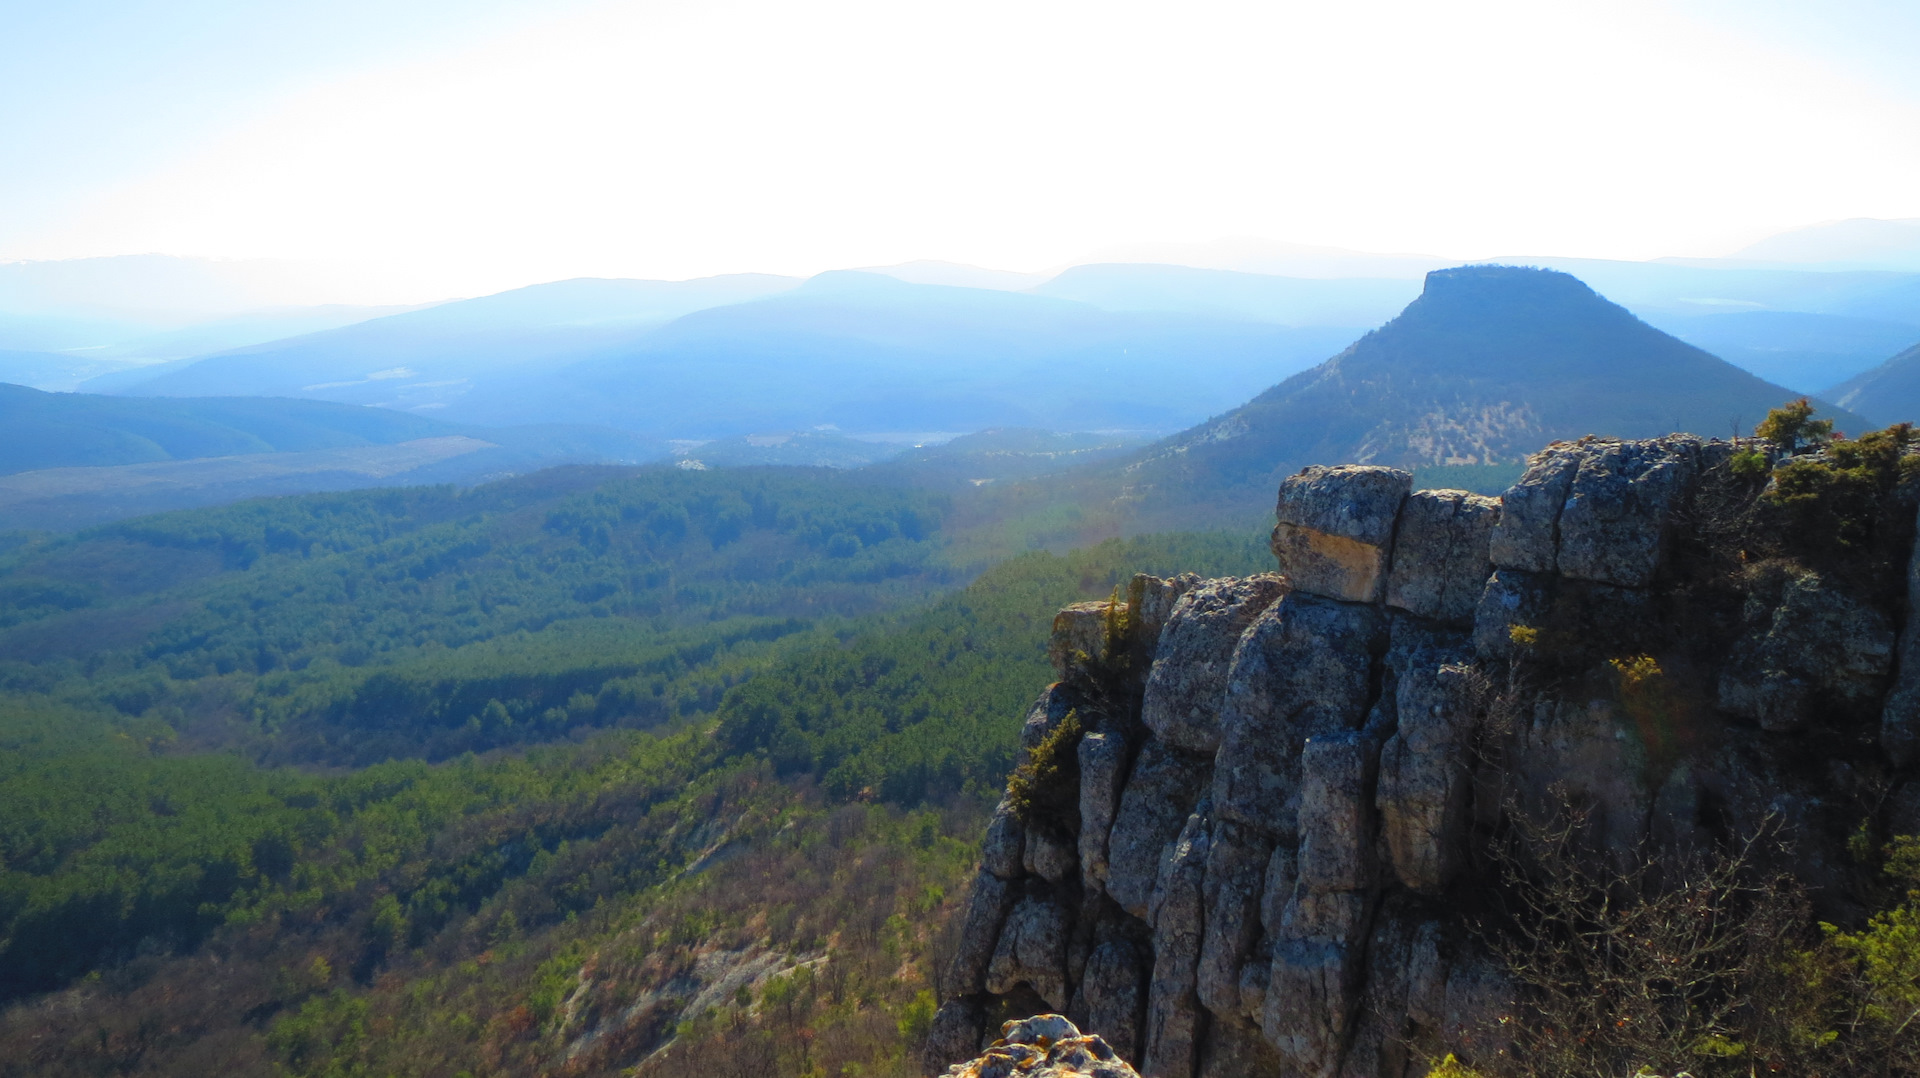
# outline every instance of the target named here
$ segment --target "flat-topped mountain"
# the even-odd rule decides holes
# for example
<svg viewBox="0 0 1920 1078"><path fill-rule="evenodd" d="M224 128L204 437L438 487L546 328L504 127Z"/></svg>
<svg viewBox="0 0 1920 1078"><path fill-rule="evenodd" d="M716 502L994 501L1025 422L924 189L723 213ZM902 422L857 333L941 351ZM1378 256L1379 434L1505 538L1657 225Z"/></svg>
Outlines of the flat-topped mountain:
<svg viewBox="0 0 1920 1078"><path fill-rule="evenodd" d="M1282 382L1232 411L1149 448L1127 467L1133 494L1143 505L1175 507L1185 516L1197 502L1226 510L1254 505L1285 475L1310 462L1354 462L1406 467L1510 464L1543 442L1588 436L1646 437L1681 431L1710 435L1748 431L1772 407L1796 395L1649 326L1568 274L1542 269L1485 265L1433 271L1421 296L1392 320L1326 362ZM1856 415L1830 412L1849 431L1863 425Z"/></svg>

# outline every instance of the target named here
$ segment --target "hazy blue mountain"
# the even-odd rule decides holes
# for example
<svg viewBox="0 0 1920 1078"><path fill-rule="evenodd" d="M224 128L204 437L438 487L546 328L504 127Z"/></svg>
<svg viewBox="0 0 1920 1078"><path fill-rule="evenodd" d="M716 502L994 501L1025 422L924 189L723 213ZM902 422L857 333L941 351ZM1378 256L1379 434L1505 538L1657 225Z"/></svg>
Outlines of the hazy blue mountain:
<svg viewBox="0 0 1920 1078"><path fill-rule="evenodd" d="M798 280L762 275L739 275L680 282L584 279L555 282L437 306L229 352L170 367L136 384L115 386L120 392L157 396L272 395L418 410L447 408L511 367L551 368L631 344L665 322L690 311L770 294L798 285ZM571 417L550 413L511 417L509 421L565 420Z"/></svg>
<svg viewBox="0 0 1920 1078"><path fill-rule="evenodd" d="M1880 364L1888 355L1920 338L1920 325L1835 315L1782 311L1753 311L1692 316L1651 314L1643 315L1650 324L1759 376L1804 393L1821 393Z"/></svg>
<svg viewBox="0 0 1920 1078"><path fill-rule="evenodd" d="M1073 267L1031 290L1037 294L1085 302L1110 310L1141 311L1180 311L1296 326L1370 326L1389 319L1419 293L1419 281L1410 279L1374 278L1314 279L1153 264L1098 264Z"/></svg>
<svg viewBox="0 0 1920 1078"><path fill-rule="evenodd" d="M1568 274L1538 269L1476 265L1430 273L1422 294L1402 314L1326 362L1282 382L1237 408L1142 451L1122 474L1126 495L1140 505L1144 527L1207 514L1245 516L1266 503L1280 478L1306 464L1344 461L1413 467L1506 465L1551 440L1595 434L1642 438L1682 430L1710 436L1748 430L1772 407L1799 394L1756 377L1648 325ZM1856 430L1864 423L1857 415L1828 409L1843 429Z"/></svg>
<svg viewBox="0 0 1920 1078"><path fill-rule="evenodd" d="M1895 422L1920 422L1920 344L1914 344L1876 366L1832 388L1828 393L1838 404L1883 425Z"/></svg>
<svg viewBox="0 0 1920 1078"><path fill-rule="evenodd" d="M1733 260L1794 263L1920 272L1920 219L1881 219L1857 218L1797 229L1767 238L1732 255Z"/></svg>
<svg viewBox="0 0 1920 1078"><path fill-rule="evenodd" d="M121 362L89 358L79 358L62 353L38 351L17 351L0 349L0 383L26 386L45 391L70 392L84 381L112 372L125 370L131 365Z"/></svg>
<svg viewBox="0 0 1920 1078"><path fill-rule="evenodd" d="M1749 266L1724 260L1669 260L1638 262L1547 257L1511 260L1573 274L1610 299L1644 318L1666 315L1700 315L1765 311L1794 311L1920 325L1920 274L1879 271L1826 271L1811 269Z"/></svg>
<svg viewBox="0 0 1920 1078"><path fill-rule="evenodd" d="M444 414L497 424L535 415L610 425L678 438L714 438L833 425L851 434L968 430L1013 425L1063 429L1170 430L1229 406L1259 386L1306 366L1353 338L1358 330L1317 327L1300 329L1190 314L1108 311L1083 303L1005 291L913 284L875 273L826 273L783 295L689 314L606 357L503 379Z"/></svg>

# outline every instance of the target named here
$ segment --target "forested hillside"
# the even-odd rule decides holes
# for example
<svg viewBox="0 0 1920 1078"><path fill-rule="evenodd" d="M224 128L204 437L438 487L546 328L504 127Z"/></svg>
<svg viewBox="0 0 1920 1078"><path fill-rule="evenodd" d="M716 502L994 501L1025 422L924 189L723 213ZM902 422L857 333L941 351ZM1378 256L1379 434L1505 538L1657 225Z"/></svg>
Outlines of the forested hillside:
<svg viewBox="0 0 1920 1078"><path fill-rule="evenodd" d="M1052 612L1066 601L1107 594L1135 570L1249 571L1266 563L1260 535L1141 537L1062 556L1032 552L990 569L969 586L944 496L807 470L568 469L465 491L433 488L306 496L148 518L59 539L11 540L0 568L0 1073L608 1073L646 1059L649 1073L679 1073L743 1052L782 1072L906 1073L930 1007L931 929L958 898L980 822L1008 766L1024 706L1050 676L1042 651Z"/></svg>

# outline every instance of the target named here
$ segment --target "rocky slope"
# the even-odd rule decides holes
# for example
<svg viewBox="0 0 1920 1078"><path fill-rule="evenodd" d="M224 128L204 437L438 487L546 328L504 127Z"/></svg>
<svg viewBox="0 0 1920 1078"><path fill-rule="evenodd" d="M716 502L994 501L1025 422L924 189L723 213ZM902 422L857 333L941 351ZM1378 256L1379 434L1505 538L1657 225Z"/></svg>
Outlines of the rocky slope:
<svg viewBox="0 0 1920 1078"><path fill-rule="evenodd" d="M1550 445L1501 499L1412 488L1407 472L1381 466L1310 467L1281 484L1273 542L1280 573L1237 579L1135 577L1125 603L1070 606L1056 620L1053 656L1061 677L1034 704L1021 736L1029 755L991 824L928 1047L929 1071L972 1056L1000 1019L1055 1010L1099 1034L1150 1078L1319 1075L1401 1078L1441 1051L1483 1049L1513 991L1474 925L1497 885L1488 844L1513 819L1571 805L1582 813L1581 847L1604 865L1673 857L1770 830L1822 918L1858 918L1867 882L1845 848L1850 833L1920 830L1920 641L1899 629L1920 580L1912 549L1913 481L1889 482L1827 536L1831 515L1766 516L1763 478L1729 465L1739 446L1674 435L1644 442L1592 439Z"/></svg>

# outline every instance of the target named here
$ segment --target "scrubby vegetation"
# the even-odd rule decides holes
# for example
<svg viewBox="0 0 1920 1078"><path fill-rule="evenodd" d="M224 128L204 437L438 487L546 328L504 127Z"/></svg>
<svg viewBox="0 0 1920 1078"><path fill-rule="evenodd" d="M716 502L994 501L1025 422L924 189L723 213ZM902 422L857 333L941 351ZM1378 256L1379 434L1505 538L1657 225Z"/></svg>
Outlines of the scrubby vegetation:
<svg viewBox="0 0 1920 1078"><path fill-rule="evenodd" d="M1730 849L1697 852L1691 859L1647 859L1609 865L1579 844L1580 814L1566 807L1553 820L1527 823L1494 850L1510 902L1504 927L1488 937L1517 991L1517 1009L1468 1034L1481 1050L1471 1069L1450 1054L1434 1064L1428 1078L1695 1075L1920 1076L1920 838L1898 838L1884 851L1860 851L1881 863L1889 884L1885 906L1856 931L1808 923L1805 891L1788 873L1762 871L1756 848L1781 836L1754 836Z"/></svg>

